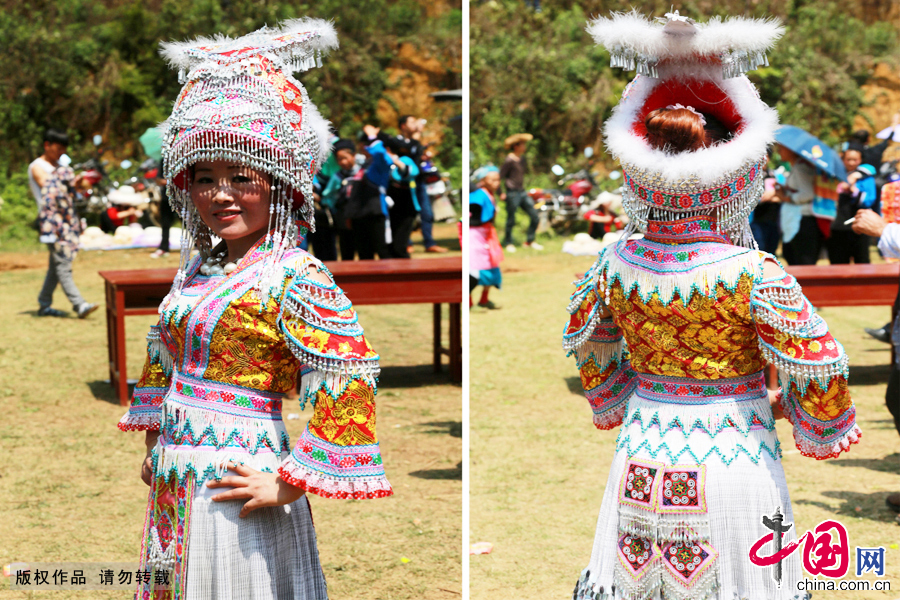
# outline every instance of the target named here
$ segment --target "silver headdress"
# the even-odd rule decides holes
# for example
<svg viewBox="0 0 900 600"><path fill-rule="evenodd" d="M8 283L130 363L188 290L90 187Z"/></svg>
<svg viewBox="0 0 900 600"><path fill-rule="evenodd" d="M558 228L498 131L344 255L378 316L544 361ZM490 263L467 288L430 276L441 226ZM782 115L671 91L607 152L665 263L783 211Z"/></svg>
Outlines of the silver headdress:
<svg viewBox="0 0 900 600"><path fill-rule="evenodd" d="M201 220L190 199L191 166L202 160L224 160L233 161L270 174L273 181L270 208L270 221L265 243L271 255L262 271L259 288L264 297L268 278L273 274L284 251L295 244L298 237L297 220L310 229L314 228L312 199L313 177L330 152L331 124L321 116L302 85L292 76L292 72L321 66L321 55L338 45L335 29L330 22L317 19L299 19L286 22L277 28L265 28L236 39L221 36L161 44L161 53L179 73L179 81L184 84L169 119L163 125L163 159L170 203L182 218L187 239L182 239L181 264L172 289L177 296L184 281L191 251L196 246L204 256L211 250L211 231Z"/></svg>
<svg viewBox="0 0 900 600"><path fill-rule="evenodd" d="M694 218L715 220L715 230L728 235L735 244L756 248L747 218L762 194L767 145L772 144L778 124L777 113L760 100L758 91L743 73L768 63L765 53L784 32L777 21L739 18L713 19L701 25L675 11L654 22L634 12L595 20L587 27L597 43L605 46L611 55L611 66L638 71L604 128L607 148L621 163L625 179L623 206L631 219L622 239L637 231L645 232L652 221L675 221ZM679 104L691 107L718 119L733 134L729 140L691 152L669 153L651 146L646 139L645 117L653 110Z"/></svg>

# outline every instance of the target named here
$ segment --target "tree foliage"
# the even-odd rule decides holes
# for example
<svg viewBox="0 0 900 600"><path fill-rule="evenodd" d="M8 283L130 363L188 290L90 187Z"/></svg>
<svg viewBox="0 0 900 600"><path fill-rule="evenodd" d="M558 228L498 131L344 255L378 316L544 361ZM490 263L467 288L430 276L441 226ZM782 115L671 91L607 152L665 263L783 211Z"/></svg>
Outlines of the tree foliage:
<svg viewBox="0 0 900 600"><path fill-rule="evenodd" d="M470 34L471 96L471 167L503 159L503 139L521 130L536 135L528 153L538 171L552 164L575 165L584 146L602 149L600 129L633 74L610 68L608 52L595 45L583 28L591 15L630 10L633 2L610 0L581 3L568 0L544 0L542 13L535 13L520 0L492 0L472 5ZM749 75L760 88L762 99L779 110L782 122L801 126L831 144L844 140L865 102L860 86L867 82L878 60L897 60L898 34L887 22L866 23L848 14L847 3L761 0L725 0L717 1L689 0L680 4L681 13L703 22L713 15L745 15L759 18L773 16L781 18L788 30L769 57L770 66ZM640 4L642 12L658 17L672 9L669 1L654 0Z"/></svg>
<svg viewBox="0 0 900 600"><path fill-rule="evenodd" d="M40 139L44 129L51 126L67 130L73 140L68 153L76 160L89 155L91 137L99 132L118 158L141 157L137 137L166 118L180 87L177 78L158 54L160 40L181 40L218 33L236 37L268 24L307 15L334 20L342 46L324 61L324 66L298 76L326 118L344 135L354 135L364 123L375 121L377 107L393 86L385 72L401 43L409 43L447 64L446 76L435 84L448 88L461 88L461 11L453 0L440 3L449 10L426 12L426 4L418 0L370 0L350 5L344 0L299 1L269 0L10 0L0 3L0 103L0 194L6 202L0 220L10 222L12 206L33 204L20 179L28 162L41 153Z"/></svg>

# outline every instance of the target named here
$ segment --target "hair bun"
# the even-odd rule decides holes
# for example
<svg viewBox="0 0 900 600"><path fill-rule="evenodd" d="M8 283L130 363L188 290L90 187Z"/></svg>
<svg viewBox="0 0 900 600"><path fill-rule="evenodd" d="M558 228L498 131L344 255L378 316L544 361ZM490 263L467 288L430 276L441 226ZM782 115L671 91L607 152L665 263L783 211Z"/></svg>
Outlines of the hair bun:
<svg viewBox="0 0 900 600"><path fill-rule="evenodd" d="M690 152L698 150L710 144L704 127L706 119L695 109L678 104L651 111L646 118L647 140L652 147L672 153Z"/></svg>

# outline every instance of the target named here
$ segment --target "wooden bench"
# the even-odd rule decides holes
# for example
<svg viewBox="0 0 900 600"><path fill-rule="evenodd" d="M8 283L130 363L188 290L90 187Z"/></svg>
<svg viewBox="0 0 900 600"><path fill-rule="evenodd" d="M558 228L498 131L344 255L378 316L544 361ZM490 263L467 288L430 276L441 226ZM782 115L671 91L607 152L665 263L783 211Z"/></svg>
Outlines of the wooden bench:
<svg viewBox="0 0 900 600"><path fill-rule="evenodd" d="M431 259L395 259L375 261L343 261L326 263L336 282L355 305L433 303L433 360L435 373L441 371L442 355L449 355L449 374L453 381L460 382L462 377L462 350L461 305L463 298L462 273L462 259L458 257L443 257ZM176 268L129 270L102 271L98 274L105 280L107 329L110 381L122 406L130 403L126 367L125 316L156 314L175 277ZM449 304L449 349L442 346L441 304Z"/></svg>
<svg viewBox="0 0 900 600"><path fill-rule="evenodd" d="M886 305L893 307L900 283L900 263L879 263L881 264L841 265L819 265L787 266L786 270L798 280L804 294L815 307ZM770 389L777 387L777 374L773 366L769 365L767 372L767 384ZM891 363L895 359L893 345L891 351ZM890 323L896 316L892 307Z"/></svg>
<svg viewBox="0 0 900 600"><path fill-rule="evenodd" d="M900 282L900 263L884 263L880 264L787 266L786 270L797 279L805 295L815 307L882 305L893 305Z"/></svg>

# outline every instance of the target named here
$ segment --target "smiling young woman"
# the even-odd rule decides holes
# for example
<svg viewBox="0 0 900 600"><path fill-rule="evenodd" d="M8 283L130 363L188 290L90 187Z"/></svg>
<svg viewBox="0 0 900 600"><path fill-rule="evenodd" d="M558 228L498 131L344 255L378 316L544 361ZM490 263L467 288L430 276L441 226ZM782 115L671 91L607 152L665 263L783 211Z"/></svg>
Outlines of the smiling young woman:
<svg viewBox="0 0 900 600"><path fill-rule="evenodd" d="M327 599L306 492L330 498L368 499L389 496L393 492L385 476L375 430L375 386L379 358L365 338L351 304L320 262L296 246L313 225L312 180L328 150L329 127L288 68L314 65L317 54L337 45L333 26L320 20L297 20L278 30L265 29L240 39L164 45L164 55L188 77L164 132L163 151L169 199L185 224L180 270L160 308L160 320L148 337L148 356L130 408L118 426L125 431L146 431L147 452L141 475L150 488L141 557L142 569L168 572L171 589L160 589L157 575L139 585L138 599ZM280 414L286 393L296 388L314 407L313 417L293 449ZM213 236L223 241L213 248Z"/></svg>
<svg viewBox="0 0 900 600"><path fill-rule="evenodd" d="M222 160L197 162L193 170L193 180L190 190L191 200L201 219L215 235L223 240L227 247L227 261L236 262L265 234L269 226L271 181L271 176L242 164Z"/></svg>

